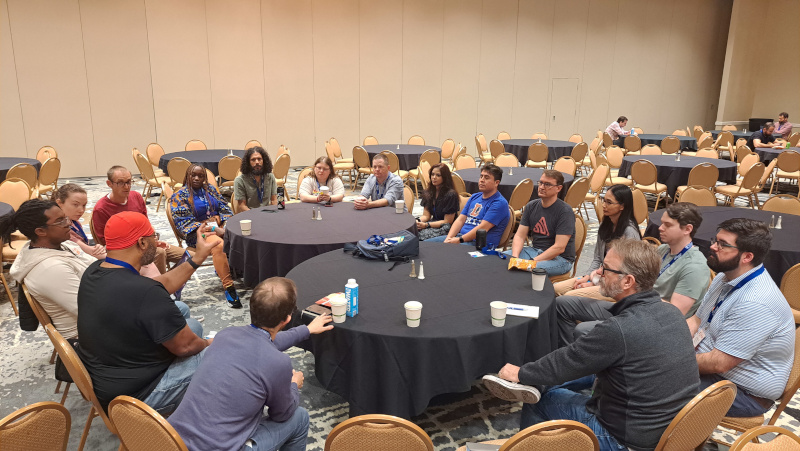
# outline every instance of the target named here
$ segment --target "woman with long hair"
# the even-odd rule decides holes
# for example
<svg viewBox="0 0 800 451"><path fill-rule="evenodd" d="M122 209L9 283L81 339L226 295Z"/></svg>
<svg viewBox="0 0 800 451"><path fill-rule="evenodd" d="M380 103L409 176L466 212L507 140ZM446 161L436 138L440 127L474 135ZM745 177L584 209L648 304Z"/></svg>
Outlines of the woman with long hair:
<svg viewBox="0 0 800 451"><path fill-rule="evenodd" d="M315 162L313 166L313 171L306 176L302 181L299 190L299 197L302 202L319 203L340 202L343 200L345 191L344 186L341 180L333 171L333 162L326 156L321 156ZM322 187L327 187L327 190L323 190Z"/></svg>
<svg viewBox="0 0 800 451"><path fill-rule="evenodd" d="M196 247L198 230L202 227L208 226L204 236L207 243L222 241L225 231L224 226L226 222L233 214L226 200L222 197L214 186L208 184L204 167L193 163L187 170L182 188L174 194L170 200L170 212L176 228L184 237L188 247ZM242 308L239 297L235 289L227 258L221 244L212 249L212 259L217 274L223 284L225 297L230 307L235 308Z"/></svg>
<svg viewBox="0 0 800 451"><path fill-rule="evenodd" d="M79 222L85 211L88 200L86 190L74 183L68 183L61 186L52 193L52 199L64 212L67 217L71 222L70 231L70 240L76 243L86 253L98 259L104 259L106 256L106 251L104 246L100 244L90 245L89 240L80 222Z"/></svg>
<svg viewBox="0 0 800 451"><path fill-rule="evenodd" d="M440 163L431 167L429 171L429 178L430 182L426 190L421 195L421 205L424 210L423 214L417 221L417 225L420 241L443 235L447 235L458 213L459 207L459 196L455 189L451 174L447 165Z"/></svg>

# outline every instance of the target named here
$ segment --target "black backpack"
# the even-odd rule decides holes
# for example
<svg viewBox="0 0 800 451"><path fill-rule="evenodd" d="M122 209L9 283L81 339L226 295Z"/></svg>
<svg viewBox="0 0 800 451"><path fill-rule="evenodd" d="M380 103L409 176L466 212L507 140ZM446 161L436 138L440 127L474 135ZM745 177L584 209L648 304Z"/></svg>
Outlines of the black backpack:
<svg viewBox="0 0 800 451"><path fill-rule="evenodd" d="M410 261L410 259L419 255L419 240L417 236L406 230L403 230L398 232L384 235L372 235L368 240L361 240L354 244L347 244L344 248L344 252L350 252L355 256L371 260L396 261Z"/></svg>

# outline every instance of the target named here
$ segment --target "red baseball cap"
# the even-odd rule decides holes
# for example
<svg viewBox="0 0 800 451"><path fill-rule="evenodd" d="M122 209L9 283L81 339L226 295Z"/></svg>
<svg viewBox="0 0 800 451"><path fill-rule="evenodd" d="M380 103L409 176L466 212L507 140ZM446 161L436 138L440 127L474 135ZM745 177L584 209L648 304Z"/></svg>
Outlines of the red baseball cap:
<svg viewBox="0 0 800 451"><path fill-rule="evenodd" d="M140 237L154 235L154 230L147 217L138 212L126 211L111 216L107 222L104 230L107 250L118 250L130 247L136 243Z"/></svg>

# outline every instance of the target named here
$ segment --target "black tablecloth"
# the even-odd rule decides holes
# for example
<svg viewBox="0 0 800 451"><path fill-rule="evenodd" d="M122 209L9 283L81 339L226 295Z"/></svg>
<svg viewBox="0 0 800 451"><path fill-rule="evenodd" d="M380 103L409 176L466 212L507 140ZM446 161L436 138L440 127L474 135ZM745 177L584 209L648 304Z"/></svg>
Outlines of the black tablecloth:
<svg viewBox="0 0 800 451"><path fill-rule="evenodd" d="M735 182L737 170L736 163L729 160L687 156L682 155L680 161L676 161L676 155L631 155L623 158L623 161L619 170L619 176L626 177L630 174L630 169L633 163L639 160L644 159L652 162L656 167L658 171L658 182L667 185L669 195L673 197L678 186L682 186L687 184L690 171L695 166L699 164L708 162L714 164L719 170L719 180L727 183L731 183Z"/></svg>
<svg viewBox="0 0 800 451"><path fill-rule="evenodd" d="M439 394L468 391L476 379L488 373L495 373L506 363L520 365L540 358L558 347L553 288L549 281L542 292L532 291L530 273L506 270L507 262L494 256L472 258L466 253L475 249L469 246L421 242L418 262L424 262L425 280L409 278L410 265L403 264L388 272L393 263L360 260L339 251L323 254L299 265L287 275L297 284L300 309L333 292L343 292L348 278L355 278L359 284L359 314L323 334L313 336L308 347L315 355L315 374L323 387L346 398L350 404L350 416L372 413L390 414L408 418L422 412L433 397ZM539 319L508 316L504 328L491 326L489 303L496 300L540 306ZM407 328L403 304L412 299L423 304L419 328Z"/></svg>
<svg viewBox="0 0 800 451"><path fill-rule="evenodd" d="M641 141L641 145L644 146L648 144L655 144L660 146L663 139L669 136L673 136L675 135L649 134L638 134ZM680 148L684 149L697 150L697 140L693 137L679 136L675 136L680 142Z"/></svg>
<svg viewBox="0 0 800 451"><path fill-rule="evenodd" d="M746 139L750 137L753 132L735 131L731 131L733 138L733 142L734 146L737 140L742 138ZM714 139L717 139L718 135L724 130L709 130L709 131Z"/></svg>
<svg viewBox="0 0 800 451"><path fill-rule="evenodd" d="M513 169L513 175L509 175L509 168L503 168L504 173L498 189L506 200L510 200L513 191L519 182L526 178L530 178L534 183L534 188L531 200L538 198L538 190L536 186L544 170L540 168L517 167ZM480 175L480 168L471 168L469 169L463 169L457 172L464 180L467 192L473 194L479 192L478 183ZM566 173L562 173L564 177L564 186L559 194L559 198L563 199L572 184L574 177Z"/></svg>
<svg viewBox="0 0 800 451"><path fill-rule="evenodd" d="M528 150L531 145L539 141L539 139L510 139L501 141L504 145L506 152L516 155L523 166L528 159ZM554 161L563 156L569 156L576 143L568 141L552 140L541 140L542 143L548 146L548 161Z"/></svg>
<svg viewBox="0 0 800 451"><path fill-rule="evenodd" d="M210 170L215 176L219 176L218 169L218 164L220 160L231 152L231 149L206 149L208 150L186 151L182 151L169 153L162 156L159 161L159 168L163 170L166 175L167 171L167 165L172 158L181 157L186 159L195 164L198 164ZM233 149L233 154L243 159L245 151L241 150ZM275 155L269 155L274 164Z"/></svg>
<svg viewBox="0 0 800 451"><path fill-rule="evenodd" d="M746 218L759 220L769 224L774 214L777 222L778 215L782 217L782 229L772 229L773 236L771 249L765 259L764 265L777 285L780 285L780 281L786 271L795 264L800 263L800 242L797 238L800 227L800 216L776 213L744 208L728 207L698 207L703 217L703 221L693 240L706 256L709 254L710 240L715 236L718 224L730 218ZM658 229L664 209L650 213L650 223L646 229L645 236L651 236L660 239Z"/></svg>
<svg viewBox="0 0 800 451"><path fill-rule="evenodd" d="M420 157L425 151L431 149L435 150L441 154L441 148L433 146L423 145L395 144L379 144L375 145L367 145L363 146L369 156L371 161L374 156L385 150L389 150L395 153L398 157L400 165L400 169L406 171L417 168L419 163Z"/></svg>
<svg viewBox="0 0 800 451"><path fill-rule="evenodd" d="M762 162L767 166L772 160L778 158L779 154L785 151L792 150L796 152L800 152L800 147L791 147L787 149L785 148L776 149L774 148L756 148L752 150L758 154Z"/></svg>
<svg viewBox="0 0 800 451"><path fill-rule="evenodd" d="M41 164L38 160L34 159L25 158L9 157L0 157L0 182L4 181L6 177L7 172L15 165L21 163L27 163L36 167L37 173L41 166Z"/></svg>
<svg viewBox="0 0 800 451"><path fill-rule="evenodd" d="M342 248L344 244L368 238L374 234L391 233L406 229L416 234L416 221L410 213L396 214L393 206L360 211L355 210L352 203L347 202L321 208L323 221L312 220L312 207L319 204L301 203L286 204L286 210L278 210L274 213L268 213L263 210L275 210L276 206L264 207L237 214L226 225L224 248L228 255L230 264L238 274L243 276L245 285L252 287L261 281L274 276L284 276L295 266L308 259L325 252ZM250 236L242 236L239 220L252 219L252 232Z"/></svg>
<svg viewBox="0 0 800 451"><path fill-rule="evenodd" d="M6 203L2 202L0 202L0 217L1 217L14 212L14 208L10 205Z"/></svg>

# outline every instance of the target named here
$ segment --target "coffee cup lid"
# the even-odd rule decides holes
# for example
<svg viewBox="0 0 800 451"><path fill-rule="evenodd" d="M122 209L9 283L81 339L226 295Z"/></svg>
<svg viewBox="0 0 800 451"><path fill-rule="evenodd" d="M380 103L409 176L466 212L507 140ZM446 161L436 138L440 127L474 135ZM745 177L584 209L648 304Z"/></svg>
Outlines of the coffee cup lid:
<svg viewBox="0 0 800 451"><path fill-rule="evenodd" d="M404 304L405 309L420 309L422 308L422 304L420 302L416 301L409 301Z"/></svg>
<svg viewBox="0 0 800 451"><path fill-rule="evenodd" d="M531 272L536 275L546 275L546 271L544 269L540 268L534 268Z"/></svg>

